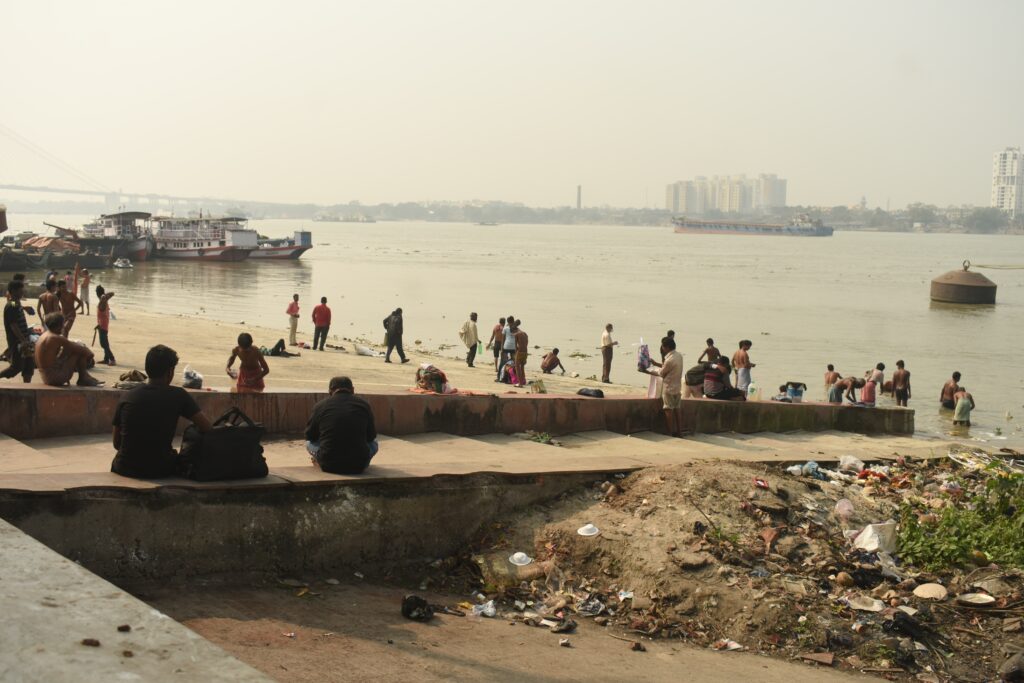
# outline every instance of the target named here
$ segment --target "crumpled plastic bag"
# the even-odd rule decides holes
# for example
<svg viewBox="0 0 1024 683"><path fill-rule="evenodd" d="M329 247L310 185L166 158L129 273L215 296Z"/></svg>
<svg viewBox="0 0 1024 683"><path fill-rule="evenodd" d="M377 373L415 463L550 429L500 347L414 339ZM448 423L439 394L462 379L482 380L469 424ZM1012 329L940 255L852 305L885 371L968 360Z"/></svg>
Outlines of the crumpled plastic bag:
<svg viewBox="0 0 1024 683"><path fill-rule="evenodd" d="M203 376L188 365L186 365L183 374L183 380L182 387L190 389L201 389L203 385Z"/></svg>
<svg viewBox="0 0 1024 683"><path fill-rule="evenodd" d="M862 460L850 455L843 455L839 461L839 470L842 472L847 472L857 474L865 468L865 464Z"/></svg>
<svg viewBox="0 0 1024 683"><path fill-rule="evenodd" d="M859 532L845 532L853 539L852 543L853 547L869 552L875 552L882 551L891 554L897 552L898 547L897 538L897 523L893 520L889 520L883 523L870 524L866 526Z"/></svg>

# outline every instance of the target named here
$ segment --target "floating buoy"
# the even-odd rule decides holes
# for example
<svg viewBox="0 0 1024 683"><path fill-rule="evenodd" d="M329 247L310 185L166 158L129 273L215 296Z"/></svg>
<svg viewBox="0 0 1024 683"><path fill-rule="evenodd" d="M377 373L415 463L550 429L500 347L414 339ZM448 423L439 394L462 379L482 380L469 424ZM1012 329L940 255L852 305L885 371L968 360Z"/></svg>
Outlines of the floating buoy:
<svg viewBox="0 0 1024 683"><path fill-rule="evenodd" d="M996 293L997 285L981 273L969 271L970 261L964 260L962 270L948 272L932 280L930 294L931 300L939 302L961 304L994 304L996 300Z"/></svg>

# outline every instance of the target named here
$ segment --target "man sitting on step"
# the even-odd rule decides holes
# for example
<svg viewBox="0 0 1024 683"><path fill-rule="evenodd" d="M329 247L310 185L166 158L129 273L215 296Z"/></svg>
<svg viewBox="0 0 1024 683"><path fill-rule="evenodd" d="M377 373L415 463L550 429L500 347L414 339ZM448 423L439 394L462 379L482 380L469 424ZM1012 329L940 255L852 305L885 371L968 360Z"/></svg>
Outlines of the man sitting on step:
<svg viewBox="0 0 1024 683"><path fill-rule="evenodd" d="M339 474L358 474L364 472L378 450L377 436L372 409L364 399L354 395L354 387L350 378L343 376L331 378L329 385L329 397L315 405L305 431L306 445L314 465L324 471Z"/></svg>

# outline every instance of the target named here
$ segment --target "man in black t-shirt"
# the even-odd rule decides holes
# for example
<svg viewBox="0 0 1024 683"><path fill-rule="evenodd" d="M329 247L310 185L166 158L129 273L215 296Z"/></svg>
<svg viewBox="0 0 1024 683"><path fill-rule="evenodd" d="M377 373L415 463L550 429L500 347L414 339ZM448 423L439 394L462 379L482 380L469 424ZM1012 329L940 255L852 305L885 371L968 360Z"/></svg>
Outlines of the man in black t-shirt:
<svg viewBox="0 0 1024 683"><path fill-rule="evenodd" d="M171 386L178 358L174 350L161 344L150 349L146 356L145 367L149 380L147 384L130 390L119 403L113 421L113 444L117 451L110 470L127 477L152 478L172 476L178 473L178 453L171 447L180 416L191 420L201 432L209 431L211 425L190 394L184 388Z"/></svg>
<svg viewBox="0 0 1024 683"><path fill-rule="evenodd" d="M330 397L315 405L305 431L306 445L315 466L326 472L341 474L358 474L364 471L378 450L377 436L372 410L365 400L354 395L354 387L349 377L333 377L329 385Z"/></svg>

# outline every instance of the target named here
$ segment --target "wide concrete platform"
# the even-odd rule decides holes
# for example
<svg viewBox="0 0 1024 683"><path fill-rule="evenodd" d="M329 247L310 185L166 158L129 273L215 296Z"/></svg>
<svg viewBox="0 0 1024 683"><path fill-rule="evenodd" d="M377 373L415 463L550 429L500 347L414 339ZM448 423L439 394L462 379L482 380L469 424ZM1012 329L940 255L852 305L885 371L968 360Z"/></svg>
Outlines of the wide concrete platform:
<svg viewBox="0 0 1024 683"><path fill-rule="evenodd" d="M949 445L943 441L899 436L873 437L832 432L742 435L733 433L675 438L653 432L642 432L626 435L599 429L558 437L559 446L541 444L516 435L490 434L469 437L433 432L397 437L380 436L380 451L367 471L360 475L334 475L312 467L302 439L276 438L264 443L270 475L263 479L203 483L180 478L141 480L122 477L108 471L114 451L108 435L89 435L20 441L0 436L0 491L53 492L98 489L150 490L164 488L213 490L262 489L312 485L364 484L480 474L520 475L624 472L651 466L677 464L707 459L773 463L834 460L843 455L853 455L863 460L887 460L899 455L929 457L945 455Z"/></svg>
<svg viewBox="0 0 1024 683"><path fill-rule="evenodd" d="M236 659L186 627L0 520L0 600L5 614L0 623L0 681L52 683L91 681L206 681L220 683L261 683L273 680ZM93 645L82 644L87 638L98 642Z"/></svg>

